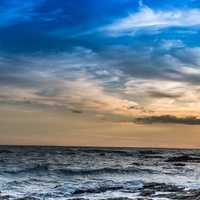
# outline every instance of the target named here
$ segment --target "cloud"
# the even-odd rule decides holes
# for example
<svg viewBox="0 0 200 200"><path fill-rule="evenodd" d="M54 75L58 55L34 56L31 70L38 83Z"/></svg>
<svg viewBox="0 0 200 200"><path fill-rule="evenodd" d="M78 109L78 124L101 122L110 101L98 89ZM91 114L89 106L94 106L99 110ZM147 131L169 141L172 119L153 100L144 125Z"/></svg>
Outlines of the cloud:
<svg viewBox="0 0 200 200"><path fill-rule="evenodd" d="M199 75L200 57L199 51L199 47L189 48L181 44L179 40L175 42L173 40L169 40L161 44L149 45L138 47L137 46L133 48L129 46L117 45L111 48L105 48L103 52L99 52L98 62L100 66L104 66L106 68L114 68L120 70L122 74L130 78L128 81L133 78L133 82L136 79L151 80L157 80L170 81L182 83L186 82L190 84L196 85L200 82ZM166 42L168 43L166 48Z"/></svg>
<svg viewBox="0 0 200 200"><path fill-rule="evenodd" d="M64 109L83 110L100 113L104 113L120 115L127 115L132 114L135 112L142 112L139 109L130 111L128 108L132 106L138 106L137 102L125 98L116 90L116 86L112 85L113 81L116 84L119 80L120 73L117 70L111 69L104 70L99 66L100 62L99 57L92 51L88 49L77 48L71 53L64 53L49 55L21 56L13 57L11 58L12 62L8 62L4 58L0 64L3 67L0 69L3 79L0 79L1 87L0 85L1 103L6 101L15 104L21 103L27 104L29 101L33 107L33 105L44 105L52 107L61 107Z"/></svg>
<svg viewBox="0 0 200 200"><path fill-rule="evenodd" d="M0 92L2 101L8 100L9 101L13 100L16 102L31 102L31 104L39 105L58 106L67 109L84 110L99 113L105 113L115 115L124 115L128 116L139 115L153 110L155 114L172 114L176 111L182 114L195 112L195 115L200 107L199 99L200 83L198 63L199 63L198 48L190 48L182 47L182 49L165 50L161 47L154 47L150 46L140 49L123 46L106 47L103 51L100 50L96 51L81 47L74 48L69 52L65 52L48 54L40 53L33 55L0 56ZM160 54L161 48L163 52Z"/></svg>
<svg viewBox="0 0 200 200"><path fill-rule="evenodd" d="M137 94L137 95L145 97L145 96L149 96L153 98L170 98L174 99L175 98L182 97L186 89L190 87L190 86L185 83L179 82L179 81L152 79L133 78L129 81L126 82L125 86L126 86L124 91L125 91L126 94Z"/></svg>
<svg viewBox="0 0 200 200"><path fill-rule="evenodd" d="M154 31L162 30L163 29L173 27L182 27L184 28L198 26L200 25L200 9L190 9L176 10L178 9L170 10L155 10L147 6L143 5L142 5L139 10L138 12L130 14L130 15L121 19L120 19L102 29L111 35L115 36L120 35L131 35L140 30L143 29Z"/></svg>
<svg viewBox="0 0 200 200"><path fill-rule="evenodd" d="M150 97L157 98L178 98L184 95L182 94L184 93L174 93L163 91L164 92L160 91L149 91L148 94Z"/></svg>
<svg viewBox="0 0 200 200"><path fill-rule="evenodd" d="M199 94L200 88L198 84L191 83L186 80L176 80L153 78L154 79L136 78L132 77L130 80L125 83L124 94L131 98L137 101L147 109L150 110L154 110L155 113L160 114L170 114L174 113L179 112L184 115L187 112L192 114L192 112L198 113L200 106L199 100L200 96Z"/></svg>
<svg viewBox="0 0 200 200"><path fill-rule="evenodd" d="M163 41L162 39L162 47L167 50L170 50L174 48L183 48L185 46L182 40L168 40L164 39Z"/></svg>
<svg viewBox="0 0 200 200"><path fill-rule="evenodd" d="M78 114L82 114L83 112L84 111L73 109L71 109L72 113Z"/></svg>
<svg viewBox="0 0 200 200"><path fill-rule="evenodd" d="M187 65L189 64L195 67L196 65L196 67L200 66L200 47L198 46L196 47L192 47L194 48L189 47L182 49L176 50L178 51L173 52L173 56L174 56Z"/></svg>
<svg viewBox="0 0 200 200"><path fill-rule="evenodd" d="M138 103L130 100L128 100L120 96L120 94L113 93L109 92L106 92L101 81L91 79L86 75L88 74L82 74L78 79L71 81L67 81L66 84L68 95L70 97L69 99L72 105L77 105L80 107L88 109L86 110L91 110L102 113L115 114L126 115L130 115L134 113L138 112L138 110L139 109L133 109L132 112L129 108L134 106L138 106ZM139 110L140 113L142 111L140 110Z"/></svg>
<svg viewBox="0 0 200 200"><path fill-rule="evenodd" d="M200 48L193 45L198 45L198 35L192 36L189 32L198 31L200 23L200 10L185 6L185 9L163 10L146 7L140 0L140 9L126 17L117 20L107 26L101 25L107 21L123 15L121 12L110 13L108 19L102 10L104 20L100 21L101 26L105 26L102 30L111 35L116 36L131 35L139 32L143 33L162 32L158 37L151 35L140 35L134 38L125 37L121 38L112 38L108 35L99 33L97 29L96 18L92 19L89 11L86 16L85 11L68 13L68 4L57 4L56 1L50 5L45 4L42 10L37 8L46 0L28 0L23 2L19 0L12 0L0 5L0 15L1 19L0 26L2 38L2 49L0 53L0 104L5 103L16 105L36 106L54 108L58 107L71 113L92 113L96 116L113 117L125 116L130 120L134 117L146 115L153 115L150 121L157 120L156 116L168 116L166 121L176 121L176 123L187 123L182 118L177 120L176 115L184 117L190 115L200 116ZM59 37L49 33L61 30L66 29ZM123 7L123 13L127 13L127 8ZM74 3L73 9L77 11L77 7ZM79 33L74 37L73 32ZM35 53L36 48L41 52ZM80 22L80 16L84 17ZM6 51L7 47L12 51ZM39 27L40 31L36 31ZM25 52L23 55L19 53Z"/></svg>
<svg viewBox="0 0 200 200"><path fill-rule="evenodd" d="M194 125L200 125L200 119L196 117L190 116L192 117L178 117L171 115L164 115L160 116L150 116L135 118L134 121L136 123L151 124L158 123L167 124L165 123L169 124L167 123L177 124Z"/></svg>

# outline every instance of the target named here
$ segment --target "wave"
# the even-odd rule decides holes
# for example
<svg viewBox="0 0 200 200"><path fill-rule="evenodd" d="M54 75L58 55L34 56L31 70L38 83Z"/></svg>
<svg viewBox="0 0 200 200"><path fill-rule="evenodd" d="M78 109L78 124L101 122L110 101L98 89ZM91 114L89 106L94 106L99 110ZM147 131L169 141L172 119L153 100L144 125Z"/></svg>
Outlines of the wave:
<svg viewBox="0 0 200 200"><path fill-rule="evenodd" d="M52 168L47 164L39 164L32 167L21 169L15 170L17 169L4 170L4 173L12 174L27 173L38 173L42 172L42 173L46 172L55 174L72 175L89 175L108 174L120 174L137 173L141 173L145 172L150 173L155 173L155 171L151 169L143 169L134 167L122 168L111 168L107 167L103 168L83 169L79 169L63 168L58 169Z"/></svg>
<svg viewBox="0 0 200 200"><path fill-rule="evenodd" d="M90 186L92 185L88 185L88 184L83 187L77 188L70 194L74 195L80 195L86 193L103 193L109 191L120 191L120 190L125 192L126 191L134 191L140 189L144 186L144 182L136 180L135 181L117 182L109 181L101 182L100 184L93 187Z"/></svg>
<svg viewBox="0 0 200 200"><path fill-rule="evenodd" d="M85 149L83 148L81 148L77 150L81 153L87 153L102 154L115 154L123 156L132 156L136 153L134 152L129 151L131 150L124 150L108 149L92 149L88 148L90 149L85 148Z"/></svg>
<svg viewBox="0 0 200 200"><path fill-rule="evenodd" d="M122 186L99 186L101 187L91 188L77 189L71 194L73 195L77 195L87 193L101 193L109 191L121 190L125 188Z"/></svg>
<svg viewBox="0 0 200 200"><path fill-rule="evenodd" d="M33 167L21 169L15 170L17 169L5 170L4 169L4 173L13 174L26 173L30 173L30 172L32 173L37 172L35 173L43 171L48 171L49 169L48 164L39 164L34 166Z"/></svg>
<svg viewBox="0 0 200 200"><path fill-rule="evenodd" d="M144 172L153 173L153 170L147 169L142 169L136 168L130 167L132 168L126 168L122 169L118 168L107 168L91 169L80 169L76 170L72 169L62 169L56 170L57 173L61 173L65 175L86 175L107 174L120 174L135 173L139 173Z"/></svg>

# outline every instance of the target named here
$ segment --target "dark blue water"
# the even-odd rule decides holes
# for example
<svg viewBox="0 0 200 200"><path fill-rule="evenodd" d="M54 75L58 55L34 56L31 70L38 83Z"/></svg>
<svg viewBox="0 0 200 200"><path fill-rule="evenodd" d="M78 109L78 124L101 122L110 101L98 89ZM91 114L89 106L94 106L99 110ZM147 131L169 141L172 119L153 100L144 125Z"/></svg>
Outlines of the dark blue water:
<svg viewBox="0 0 200 200"><path fill-rule="evenodd" d="M153 183L171 185L175 187L181 187L185 190L200 189L200 150L171 150L149 149L91 148L75 148L53 147L25 147L3 146L0 149L0 190L2 196L9 195L9 199L15 199L23 197L33 197L39 199L76 199L80 198L87 199L104 199L124 197L134 199L141 198L141 192L145 184ZM165 199L159 198L152 196L151 199Z"/></svg>

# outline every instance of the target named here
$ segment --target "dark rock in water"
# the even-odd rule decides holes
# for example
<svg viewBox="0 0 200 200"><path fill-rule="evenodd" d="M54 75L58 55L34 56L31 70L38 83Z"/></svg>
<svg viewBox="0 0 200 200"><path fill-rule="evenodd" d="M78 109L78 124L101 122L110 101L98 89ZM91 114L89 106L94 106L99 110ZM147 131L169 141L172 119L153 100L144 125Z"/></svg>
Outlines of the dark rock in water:
<svg viewBox="0 0 200 200"><path fill-rule="evenodd" d="M155 194L155 191L154 191L150 189L149 190L145 190L140 193L141 196L146 196L144 197L148 196L149 197Z"/></svg>
<svg viewBox="0 0 200 200"><path fill-rule="evenodd" d="M127 197L117 197L115 198L101 199L104 200L133 200ZM144 200L144 199L143 198L143 200Z"/></svg>
<svg viewBox="0 0 200 200"><path fill-rule="evenodd" d="M127 197L115 197L117 198L112 198L100 199L103 200L133 200ZM88 200L90 199L80 198L75 198L71 199L68 200ZM139 200L145 200L143 199L136 199Z"/></svg>
<svg viewBox="0 0 200 200"><path fill-rule="evenodd" d="M146 198L138 198L134 200L154 200L151 198L144 197Z"/></svg>
<svg viewBox="0 0 200 200"><path fill-rule="evenodd" d="M0 200L8 200L12 197L9 195L2 195L2 192L0 190Z"/></svg>
<svg viewBox="0 0 200 200"><path fill-rule="evenodd" d="M156 193L157 192L162 192L160 193L164 192L163 193L167 192L167 194L169 194L179 192L183 190L184 189L173 185L169 185L162 183L145 183L143 187L139 189L140 194L141 196L146 198L146 197L150 198L149 197L159 197L163 198L166 196L159 195L161 196L157 196Z"/></svg>
<svg viewBox="0 0 200 200"><path fill-rule="evenodd" d="M88 200L90 199L80 198L75 198L71 199L67 199L70 200Z"/></svg>
<svg viewBox="0 0 200 200"><path fill-rule="evenodd" d="M165 191L169 192L174 192L182 190L183 188L175 186L176 185L168 185L164 183L145 183L142 189L146 190L147 189L154 189L152 190L156 191L167 192Z"/></svg>
<svg viewBox="0 0 200 200"><path fill-rule="evenodd" d="M38 198L30 197L24 197L16 199L17 200L40 200Z"/></svg>
<svg viewBox="0 0 200 200"><path fill-rule="evenodd" d="M182 190L182 191L166 194L160 194L155 197L164 198L168 198L174 200L200 200L200 190Z"/></svg>
<svg viewBox="0 0 200 200"><path fill-rule="evenodd" d="M165 161L167 162L200 162L200 157L191 157L187 155L182 155L184 156L174 157L170 158Z"/></svg>
<svg viewBox="0 0 200 200"><path fill-rule="evenodd" d="M180 166L181 167L186 165L183 163L174 163L174 166L178 166L179 167Z"/></svg>
<svg viewBox="0 0 200 200"><path fill-rule="evenodd" d="M10 196L8 195L4 195L6 196L0 196L0 200L9 200L10 198Z"/></svg>
<svg viewBox="0 0 200 200"><path fill-rule="evenodd" d="M8 153L6 154L10 153L14 153L12 151L8 150L0 150L0 154L3 153Z"/></svg>
<svg viewBox="0 0 200 200"><path fill-rule="evenodd" d="M139 154L143 155L142 154L150 155L148 154L155 154L159 153L153 150L140 150L139 153Z"/></svg>
<svg viewBox="0 0 200 200"><path fill-rule="evenodd" d="M139 166L141 166L143 164L138 162L133 162L132 165Z"/></svg>
<svg viewBox="0 0 200 200"><path fill-rule="evenodd" d="M121 186L114 186L112 187L105 187L93 188L79 189L75 190L73 193L73 194L77 194L90 193L100 193L108 191L119 190L124 188Z"/></svg>
<svg viewBox="0 0 200 200"><path fill-rule="evenodd" d="M175 186L176 185L169 185L162 183L147 183L143 185L145 186L144 187L139 189L140 193L141 196L145 198L146 197L151 198L165 198L173 200L200 200L200 190L185 190L184 188ZM156 193L159 192L159 194Z"/></svg>
<svg viewBox="0 0 200 200"><path fill-rule="evenodd" d="M162 159L164 157L157 155L144 155L144 158L149 159Z"/></svg>

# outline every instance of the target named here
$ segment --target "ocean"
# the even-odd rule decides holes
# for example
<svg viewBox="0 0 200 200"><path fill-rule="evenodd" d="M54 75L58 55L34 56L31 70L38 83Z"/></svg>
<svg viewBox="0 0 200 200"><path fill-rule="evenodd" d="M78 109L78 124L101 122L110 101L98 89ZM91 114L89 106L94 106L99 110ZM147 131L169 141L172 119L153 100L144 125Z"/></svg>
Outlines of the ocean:
<svg viewBox="0 0 200 200"><path fill-rule="evenodd" d="M131 199L140 200L160 200L179 199L194 200L200 199L200 150L184 150L128 148L116 148L74 147L51 147L29 146L0 146L0 199L49 200L117 200L127 200Z"/></svg>

